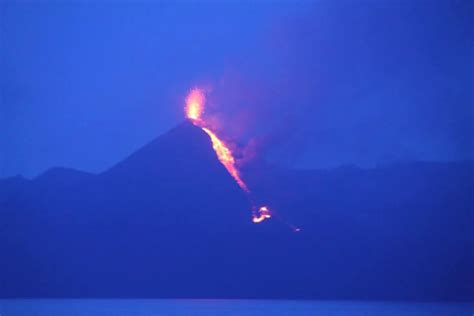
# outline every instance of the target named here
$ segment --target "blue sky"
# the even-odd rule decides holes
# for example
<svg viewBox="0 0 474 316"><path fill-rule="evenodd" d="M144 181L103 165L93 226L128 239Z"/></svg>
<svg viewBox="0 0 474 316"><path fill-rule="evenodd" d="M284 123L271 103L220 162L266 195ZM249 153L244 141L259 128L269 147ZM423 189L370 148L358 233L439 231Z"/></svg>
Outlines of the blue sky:
<svg viewBox="0 0 474 316"><path fill-rule="evenodd" d="M209 110L219 118L220 132L244 145L257 139L259 154L286 166L305 168L331 167L346 164L366 166L396 161L473 159L474 155L473 71L474 9L471 1L302 1L298 2L240 1L227 2L199 1L129 2L125 1L47 2L2 1L0 5L0 90L0 177L24 174L30 178L54 166L64 166L92 172L103 171L138 148L182 121L183 101L188 90L195 85L212 87Z"/></svg>

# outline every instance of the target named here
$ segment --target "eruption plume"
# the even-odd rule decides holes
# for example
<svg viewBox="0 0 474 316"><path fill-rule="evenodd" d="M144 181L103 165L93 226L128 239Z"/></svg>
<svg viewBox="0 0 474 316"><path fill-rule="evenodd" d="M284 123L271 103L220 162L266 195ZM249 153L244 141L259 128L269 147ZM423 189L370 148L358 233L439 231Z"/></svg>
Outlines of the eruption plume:
<svg viewBox="0 0 474 316"><path fill-rule="evenodd" d="M204 110L205 99L205 95L202 90L196 88L191 90L186 99L186 114L188 118L194 122L198 120L200 120L200 118Z"/></svg>
<svg viewBox="0 0 474 316"><path fill-rule="evenodd" d="M194 88L189 93L186 99L185 113L188 119L196 126L200 127L204 132L208 134L212 143L212 146L219 160L243 191L249 196L250 191L246 184L241 177L236 165L236 162L232 152L228 145L208 126L202 116L204 112L204 107L206 98L204 92L200 89ZM257 209L257 208L253 206L252 222L259 223L271 217L271 213L267 207L263 206Z"/></svg>

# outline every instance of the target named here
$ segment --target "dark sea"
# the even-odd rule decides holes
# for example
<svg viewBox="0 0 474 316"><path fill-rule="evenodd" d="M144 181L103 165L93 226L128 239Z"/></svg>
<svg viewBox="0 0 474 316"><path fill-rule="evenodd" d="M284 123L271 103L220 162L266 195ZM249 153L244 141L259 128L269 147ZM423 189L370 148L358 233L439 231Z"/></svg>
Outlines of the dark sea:
<svg viewBox="0 0 474 316"><path fill-rule="evenodd" d="M251 316L272 315L297 315L356 316L368 315L387 316L474 316L474 303L424 303L402 302L356 301L313 301L257 300L195 299L47 299L8 299L0 301L0 316L53 316L57 315L80 316L111 316L132 315L136 316L161 315L179 316L184 315L247 315Z"/></svg>

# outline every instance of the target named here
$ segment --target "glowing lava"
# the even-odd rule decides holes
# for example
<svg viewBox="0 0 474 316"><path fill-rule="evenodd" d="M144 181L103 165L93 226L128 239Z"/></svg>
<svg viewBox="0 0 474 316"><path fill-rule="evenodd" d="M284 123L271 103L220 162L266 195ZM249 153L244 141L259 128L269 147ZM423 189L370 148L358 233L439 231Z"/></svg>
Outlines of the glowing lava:
<svg viewBox="0 0 474 316"><path fill-rule="evenodd" d="M211 131L207 128L201 127L210 137L213 145L213 148L217 155L220 161L242 189L243 190L248 193L249 189L248 188L241 178L235 166L235 160L230 150L216 135L216 134Z"/></svg>
<svg viewBox="0 0 474 316"><path fill-rule="evenodd" d="M199 121L202 114L204 110L205 96L205 95L202 90L201 90L197 88L191 90L186 99L186 107L185 109L187 117L193 121L193 122L198 121Z"/></svg>
<svg viewBox="0 0 474 316"><path fill-rule="evenodd" d="M266 219L271 218L271 214L267 206L263 206L259 208L258 212L254 213L252 219L253 222L255 223L259 223L265 220Z"/></svg>
<svg viewBox="0 0 474 316"><path fill-rule="evenodd" d="M202 130L208 134L211 140L213 148L219 160L224 166L237 183L245 192L249 192L248 188L241 178L239 173L235 165L235 160L231 151L227 145L208 127L205 127L205 122L203 121L201 116L204 111L205 96L202 90L196 88L191 90L191 91L186 99L186 108L185 108L187 117L192 121L194 125L199 126Z"/></svg>
<svg viewBox="0 0 474 316"><path fill-rule="evenodd" d="M201 128L204 132L208 134L211 140L213 148L219 160L243 191L249 194L250 192L246 184L242 179L236 166L236 162L232 152L227 144L221 139L210 128L202 118L206 98L204 93L201 89L195 88L190 91L190 92L186 99L186 103L185 110L187 118L190 119L193 124ZM253 212L252 219L253 223L259 223L271 217L271 214L269 210L266 206L261 206L257 212Z"/></svg>

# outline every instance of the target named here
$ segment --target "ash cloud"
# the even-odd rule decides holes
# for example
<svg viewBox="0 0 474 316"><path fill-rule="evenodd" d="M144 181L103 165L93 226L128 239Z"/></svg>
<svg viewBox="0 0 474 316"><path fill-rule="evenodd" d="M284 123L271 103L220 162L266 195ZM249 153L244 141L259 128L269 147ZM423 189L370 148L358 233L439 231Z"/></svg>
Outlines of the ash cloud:
<svg viewBox="0 0 474 316"><path fill-rule="evenodd" d="M464 65L471 64L473 41L465 31L466 26L472 25L465 1L456 4L442 3L428 7L418 3L401 6L394 4L316 4L291 16L276 18L251 47L232 63L214 83L209 104L217 129L238 140L243 148L244 161L261 154L279 163L298 167L335 166L342 164L355 164L364 166L409 160L454 160L474 158L474 146L468 135L474 134L474 119L469 84L472 74Z"/></svg>

